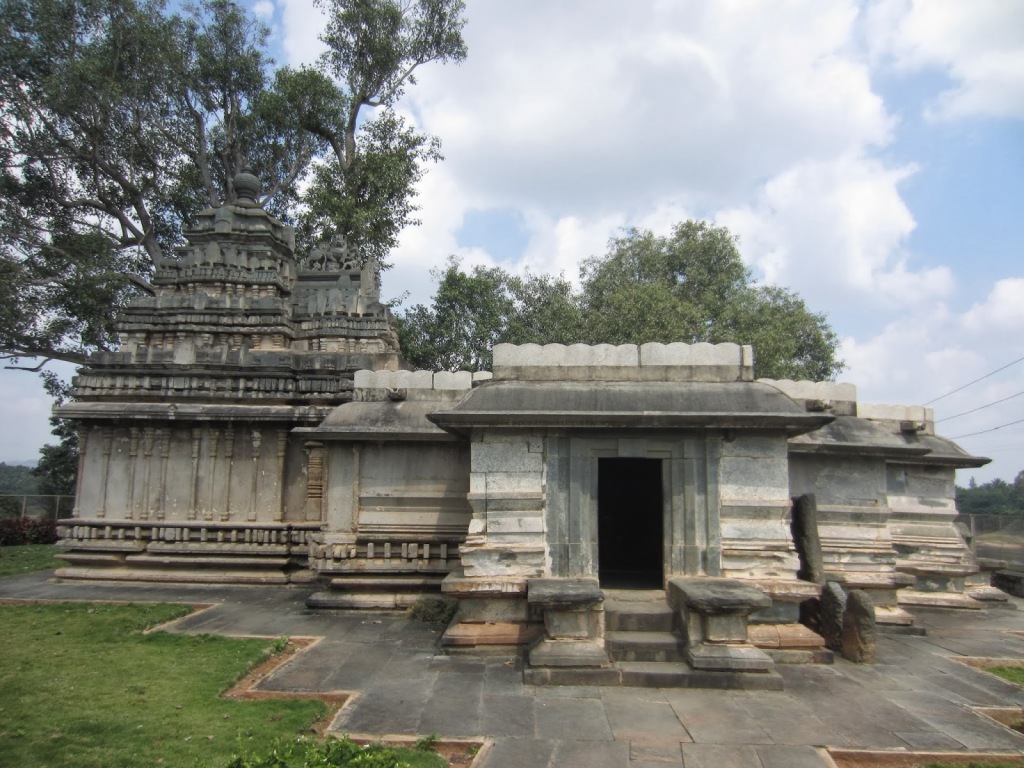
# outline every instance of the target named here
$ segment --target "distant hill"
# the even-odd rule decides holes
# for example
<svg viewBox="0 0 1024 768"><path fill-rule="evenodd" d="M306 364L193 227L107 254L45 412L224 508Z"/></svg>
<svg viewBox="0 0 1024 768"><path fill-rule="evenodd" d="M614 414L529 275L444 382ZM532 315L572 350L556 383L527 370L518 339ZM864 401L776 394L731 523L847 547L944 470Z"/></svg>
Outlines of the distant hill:
<svg viewBox="0 0 1024 768"><path fill-rule="evenodd" d="M35 462L30 462L11 464L0 462L0 494L37 494L39 480L31 474L31 469L35 466Z"/></svg>

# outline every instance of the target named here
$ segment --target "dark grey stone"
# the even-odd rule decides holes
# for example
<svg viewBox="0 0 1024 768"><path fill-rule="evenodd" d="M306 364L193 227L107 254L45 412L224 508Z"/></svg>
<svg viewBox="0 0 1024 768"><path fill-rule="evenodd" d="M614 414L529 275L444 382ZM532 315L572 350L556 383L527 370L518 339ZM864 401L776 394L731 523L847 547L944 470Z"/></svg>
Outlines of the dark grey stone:
<svg viewBox="0 0 1024 768"><path fill-rule="evenodd" d="M873 602L866 591L854 589L849 593L843 617L842 650L843 657L856 663L874 663L876 658L876 643L875 614Z"/></svg>
<svg viewBox="0 0 1024 768"><path fill-rule="evenodd" d="M846 602L846 594L838 582L830 581L823 588L818 608L819 632L823 638L827 648L840 653L842 649L843 618Z"/></svg>
<svg viewBox="0 0 1024 768"><path fill-rule="evenodd" d="M715 577L678 577L670 580L670 593L673 605L678 607L685 606L701 614L712 615L731 613L749 613L754 610L768 608L771 604L770 598L753 586L734 579Z"/></svg>
<svg viewBox="0 0 1024 768"><path fill-rule="evenodd" d="M603 598L603 593L596 578L535 578L528 580L527 596L529 604L540 604L548 606L587 604L601 602Z"/></svg>
<svg viewBox="0 0 1024 768"><path fill-rule="evenodd" d="M805 494L793 500L791 527L794 542L800 561L800 568L797 574L798 578L818 584L824 584L824 570L817 518L817 506L815 494Z"/></svg>

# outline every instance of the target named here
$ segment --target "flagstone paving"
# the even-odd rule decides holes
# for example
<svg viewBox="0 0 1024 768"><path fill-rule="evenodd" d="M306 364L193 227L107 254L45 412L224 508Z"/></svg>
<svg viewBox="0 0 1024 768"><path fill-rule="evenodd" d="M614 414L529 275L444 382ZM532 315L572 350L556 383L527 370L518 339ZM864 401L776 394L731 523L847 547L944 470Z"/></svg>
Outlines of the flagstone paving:
<svg viewBox="0 0 1024 768"><path fill-rule="evenodd" d="M0 579L0 598L55 600L110 600L212 603L213 607L176 622L171 632L314 636L323 638L261 683L262 690L351 691L359 694L337 717L332 728L339 733L429 735L491 739L480 768L536 768L546 766L600 768L816 768L829 765L819 748L826 746L863 749L1024 752L1024 737L973 710L979 706L1024 706L1024 690L957 661L957 656L1023 658L1024 600L1011 597L1008 605L975 611L914 610L919 625L928 629L925 637L881 634L875 666L854 665L840 659L832 666L780 666L785 690L769 692L578 687L524 687L521 660L509 657L444 656L434 652L440 629L393 615L310 611L303 602L313 588L292 586L234 587L52 582L45 573Z"/></svg>

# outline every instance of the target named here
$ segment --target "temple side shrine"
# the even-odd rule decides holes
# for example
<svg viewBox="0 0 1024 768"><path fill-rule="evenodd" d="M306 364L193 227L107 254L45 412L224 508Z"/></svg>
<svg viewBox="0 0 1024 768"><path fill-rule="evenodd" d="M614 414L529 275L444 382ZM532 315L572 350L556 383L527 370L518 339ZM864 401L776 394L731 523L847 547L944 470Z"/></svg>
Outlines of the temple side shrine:
<svg viewBox="0 0 1024 768"><path fill-rule="evenodd" d="M120 350L94 354L73 382L75 401L58 410L79 425L81 453L75 517L61 522L62 578L219 583L300 583L313 585L310 607L387 609L407 606L426 592L456 597L460 609L441 641L450 650L516 646L527 649L531 682L634 682L657 673L644 663L671 662L659 684L692 685L694 674L738 675L767 687L781 685L775 662L822 660L822 639L801 623L801 605L819 595L826 580L870 595L879 623L911 625L910 605L977 607L971 588L981 583L976 562L955 525L954 470L986 464L935 433L930 408L860 404L852 384L754 380L750 346L697 344L495 346L491 373L406 371L389 311L379 300L379 269L339 245L296 259L291 231L256 205L260 182L247 172L235 179L238 202L202 211L184 246L156 267L156 296L134 299L119 318ZM814 553L794 533L795 508L814 524ZM656 630L677 638L664 648L643 647L638 637ZM641 620L627 610L633 599L662 606Z"/></svg>

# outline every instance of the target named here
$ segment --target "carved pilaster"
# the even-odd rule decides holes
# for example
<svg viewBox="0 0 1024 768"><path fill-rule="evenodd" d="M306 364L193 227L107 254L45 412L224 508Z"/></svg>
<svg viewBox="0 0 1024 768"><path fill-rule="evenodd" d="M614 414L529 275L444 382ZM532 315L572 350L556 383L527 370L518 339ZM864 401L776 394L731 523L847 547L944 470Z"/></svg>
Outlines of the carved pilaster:
<svg viewBox="0 0 1024 768"><path fill-rule="evenodd" d="M127 505L127 510L126 515L128 519L135 519L135 480L139 445L140 429L137 427L131 427L129 431L129 451L128 474Z"/></svg>
<svg viewBox="0 0 1024 768"><path fill-rule="evenodd" d="M305 450L307 457L307 483L305 509L307 520L323 520L323 502L325 481L324 452L324 443L311 441L306 443Z"/></svg>
<svg viewBox="0 0 1024 768"><path fill-rule="evenodd" d="M190 494L189 504L187 512L187 518L191 520L196 518L199 497L198 478L198 473L199 461L202 438L202 429L197 427L191 429L192 444L191 461Z"/></svg>
<svg viewBox="0 0 1024 768"><path fill-rule="evenodd" d="M152 427L145 427L143 430L143 452L144 456L143 467L143 498L140 507L140 519L147 520L151 514L151 467L155 435L156 430Z"/></svg>
<svg viewBox="0 0 1024 768"><path fill-rule="evenodd" d="M255 521L257 517L256 511L258 476L258 467L262 442L262 433L258 430L252 430L251 434L252 442L252 453L251 484L248 505L248 512L247 519L250 521Z"/></svg>
<svg viewBox="0 0 1024 768"><path fill-rule="evenodd" d="M165 510L167 495L167 476L169 464L170 444L170 429L157 429L156 431L160 454L160 490L156 512L157 519L162 520L165 518Z"/></svg>
<svg viewBox="0 0 1024 768"><path fill-rule="evenodd" d="M216 511L215 508L215 479L217 472L218 445L220 436L220 430L212 426L209 432L210 459L209 464L209 474L207 478L207 485L208 489L206 503L204 507L204 518L211 521Z"/></svg>
<svg viewBox="0 0 1024 768"><path fill-rule="evenodd" d="M229 426L225 431L225 457L226 467L225 490L225 497L224 506L221 513L221 520L226 521L230 520L232 515L231 504L231 485L233 469L233 459L235 432L234 427Z"/></svg>
<svg viewBox="0 0 1024 768"><path fill-rule="evenodd" d="M288 435L287 430L278 430L277 437L277 479L276 486L278 498L276 507L277 513L277 520L280 521L284 519L285 489L285 464L287 449L287 441Z"/></svg>
<svg viewBox="0 0 1024 768"><path fill-rule="evenodd" d="M80 517L82 492L86 454L88 449L89 428L85 425L80 425L78 432L78 448L79 452L78 457L76 482L75 503L72 513L72 517L76 518Z"/></svg>
<svg viewBox="0 0 1024 768"><path fill-rule="evenodd" d="M100 496L99 503L96 513L97 517L105 517L106 510L107 488L109 477L110 458L112 450L113 435L111 428L104 428L101 430L102 438L102 469L100 487Z"/></svg>

